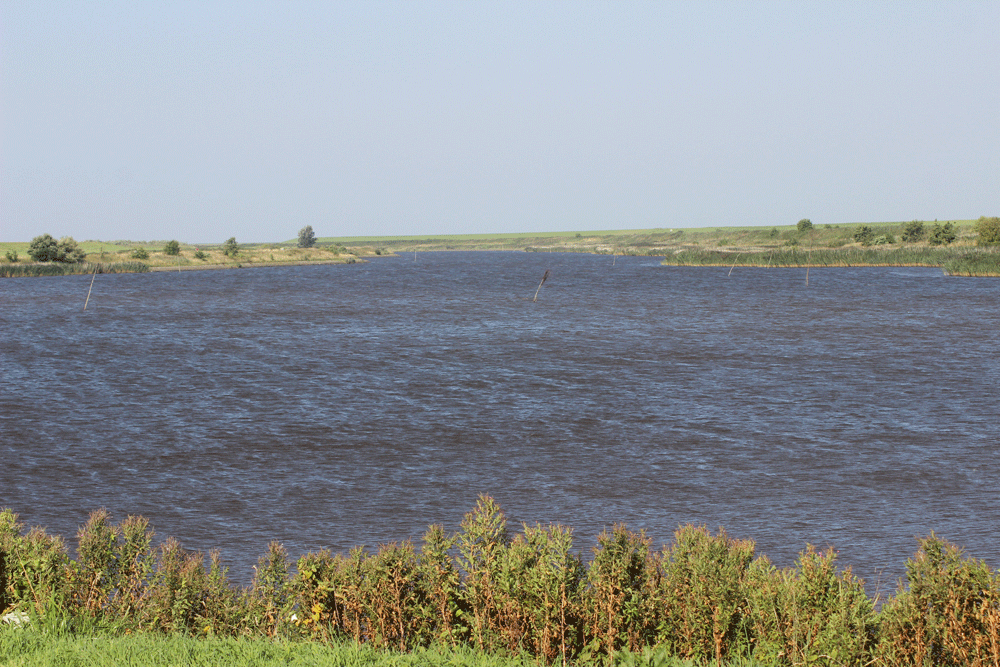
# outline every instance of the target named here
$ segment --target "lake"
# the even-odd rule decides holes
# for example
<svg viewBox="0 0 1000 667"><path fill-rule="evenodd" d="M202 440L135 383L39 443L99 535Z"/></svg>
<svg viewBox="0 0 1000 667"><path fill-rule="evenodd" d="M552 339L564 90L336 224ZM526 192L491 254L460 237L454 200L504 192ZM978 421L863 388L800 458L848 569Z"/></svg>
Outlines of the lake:
<svg viewBox="0 0 1000 667"><path fill-rule="evenodd" d="M939 270L914 268L811 269L778 269L662 267L657 258L511 252L454 252L379 258L365 264L97 276L86 312L82 312L91 277L0 279L0 507L11 507L25 522L71 538L91 510L107 506L117 520L138 513L150 518L160 538L173 535L191 550L220 549L234 579L245 584L270 540L282 541L293 558L311 550L417 539L432 522L454 531L481 493L495 496L512 522L572 525L580 552L588 555L600 531L620 521L664 544L681 523L703 524L748 539L779 565L790 565L807 543L833 547L874 589L891 590L917 546L914 537L934 532L999 567L1000 483L996 475L1000 378L998 280L943 277ZM545 270L551 275L532 302Z"/></svg>

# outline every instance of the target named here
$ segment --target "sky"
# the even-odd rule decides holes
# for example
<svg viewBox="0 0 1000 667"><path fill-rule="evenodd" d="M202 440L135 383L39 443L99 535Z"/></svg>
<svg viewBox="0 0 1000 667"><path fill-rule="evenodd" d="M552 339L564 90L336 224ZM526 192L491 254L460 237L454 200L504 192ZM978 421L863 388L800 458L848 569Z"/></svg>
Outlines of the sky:
<svg viewBox="0 0 1000 667"><path fill-rule="evenodd" d="M702 2L418 1L37 1L5 0L0 5L0 241L27 241L43 232L78 239L274 242L292 239L308 224L319 237L533 232L792 224L805 217L818 224L872 221L971 219L1000 212L1000 2Z"/></svg>

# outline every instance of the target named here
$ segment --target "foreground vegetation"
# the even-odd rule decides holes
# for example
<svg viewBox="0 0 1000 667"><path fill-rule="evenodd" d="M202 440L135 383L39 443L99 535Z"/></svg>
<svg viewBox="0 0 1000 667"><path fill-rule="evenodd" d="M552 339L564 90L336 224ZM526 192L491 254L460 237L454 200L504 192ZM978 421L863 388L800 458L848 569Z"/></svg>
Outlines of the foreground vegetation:
<svg viewBox="0 0 1000 667"><path fill-rule="evenodd" d="M247 651L293 651L281 642L312 642L370 656L419 651L454 652L484 660L502 656L545 663L663 663L668 657L707 663L778 665L1000 665L1000 577L983 563L933 535L922 539L896 594L880 601L867 595L862 581L837 563L836 552L806 547L793 567L777 569L752 543L694 526L679 527L672 543L655 552L648 537L619 525L601 535L587 563L573 551L572 530L559 526L527 526L512 536L503 513L490 497L482 497L454 535L435 525L426 532L419 550L408 541L339 555L323 551L301 555L293 565L283 547L273 542L258 562L252 585L232 586L217 554L190 553L172 538L154 547L152 529L144 518L131 516L116 525L105 510L94 512L78 534L77 559L70 559L64 540L37 529L26 531L9 509L0 513L0 606L7 621L28 626L25 636L10 628L0 636L0 650L12 655L20 642L37 642L47 628L65 628L80 635L151 635L235 639L177 651L216 651L218 646L245 646ZM261 645L239 644L237 638L267 639ZM463 660L441 657L441 664L464 664ZM144 636L128 642L161 642ZM347 664L373 664L362 657Z"/></svg>

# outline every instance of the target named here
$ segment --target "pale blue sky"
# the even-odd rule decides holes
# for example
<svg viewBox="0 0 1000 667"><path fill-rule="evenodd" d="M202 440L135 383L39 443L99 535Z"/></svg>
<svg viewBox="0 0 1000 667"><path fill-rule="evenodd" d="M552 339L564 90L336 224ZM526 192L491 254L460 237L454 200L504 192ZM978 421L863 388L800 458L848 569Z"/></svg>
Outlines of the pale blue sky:
<svg viewBox="0 0 1000 667"><path fill-rule="evenodd" d="M805 216L820 224L859 221L966 218L1000 214L1000 1L985 2L189 2L28 2L0 2L0 240L25 241L40 233L100 240L271 241L290 239L307 223L321 236L503 232L790 224Z"/></svg>

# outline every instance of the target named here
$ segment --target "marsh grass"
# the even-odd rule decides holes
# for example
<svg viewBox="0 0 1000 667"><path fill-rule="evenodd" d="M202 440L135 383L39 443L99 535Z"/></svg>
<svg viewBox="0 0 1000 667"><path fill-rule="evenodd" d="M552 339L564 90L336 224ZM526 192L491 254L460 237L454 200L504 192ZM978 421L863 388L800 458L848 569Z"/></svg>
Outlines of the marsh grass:
<svg viewBox="0 0 1000 667"><path fill-rule="evenodd" d="M139 273L149 271L149 266L141 262L129 261L122 262L98 263L85 262L77 263L68 263L0 264L0 277L29 277L79 275L122 273Z"/></svg>
<svg viewBox="0 0 1000 667"><path fill-rule="evenodd" d="M0 511L0 614L30 614L26 635L5 628L0 643L7 655L40 632L51 638L76 637L57 651L91 651L83 637L141 635L123 642L210 640L190 651L231 651L241 661L239 650L275 650L286 645L349 646L353 656L393 656L402 662L444 651L443 665L459 654L546 664L681 664L837 665L1000 665L1000 581L996 572L934 535L923 538L894 597L881 601L867 597L863 582L837 563L835 551L806 547L793 567L778 570L748 542L697 526L680 526L671 543L654 552L648 537L618 525L601 535L588 563L575 552L570 528L524 524L512 535L505 516L494 500L483 495L454 535L432 525L419 549L409 542L385 544L374 550L355 549L345 554L308 553L293 562L280 543L272 543L258 562L251 586L233 586L217 554L191 553L170 537L155 546L153 530L143 517L128 517L117 525L105 510L95 511L77 533L77 558L72 560L62 539L38 529L25 530L11 510ZM79 664L99 664L79 657Z"/></svg>

